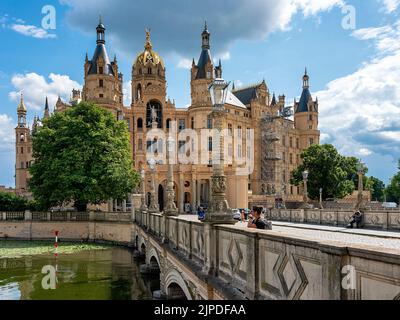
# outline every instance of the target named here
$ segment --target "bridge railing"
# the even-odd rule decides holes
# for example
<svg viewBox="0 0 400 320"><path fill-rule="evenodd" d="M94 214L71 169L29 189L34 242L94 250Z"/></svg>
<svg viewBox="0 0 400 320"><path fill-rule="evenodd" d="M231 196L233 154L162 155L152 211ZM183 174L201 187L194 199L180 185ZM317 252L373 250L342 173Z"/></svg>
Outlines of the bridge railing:
<svg viewBox="0 0 400 320"><path fill-rule="evenodd" d="M149 233L167 241L169 247L179 253L180 258L196 264L208 275L214 276L222 287L233 289L238 296L249 299L374 299L378 298L393 299L400 293L400 252L386 247L381 250L358 244L333 242L328 239L320 239L274 231L250 229L235 225L212 225L198 221L195 217L185 216L169 217L158 213L138 212L135 216L136 222ZM282 216L291 221L304 221L303 211L286 212ZM351 288L343 288L343 278L349 276ZM338 212L340 217L350 212ZM311 214L308 210L305 214Z"/></svg>
<svg viewBox="0 0 400 320"><path fill-rule="evenodd" d="M132 214L128 212L70 212L66 211L44 212L37 212L24 211L20 212L0 212L0 221L99 221L122 222L132 222Z"/></svg>
<svg viewBox="0 0 400 320"><path fill-rule="evenodd" d="M350 220L355 211L345 210L313 209L272 209L267 211L267 219L286 222L306 223L337 226L346 226ZM363 220L365 228L389 230L400 230L400 211L386 210L388 211L376 211L370 210L364 212Z"/></svg>

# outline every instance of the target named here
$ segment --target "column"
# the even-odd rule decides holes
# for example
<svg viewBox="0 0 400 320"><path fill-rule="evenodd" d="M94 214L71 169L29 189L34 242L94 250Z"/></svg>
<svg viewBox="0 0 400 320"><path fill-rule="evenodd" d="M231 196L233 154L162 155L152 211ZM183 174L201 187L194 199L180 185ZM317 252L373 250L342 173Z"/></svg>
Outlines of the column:
<svg viewBox="0 0 400 320"><path fill-rule="evenodd" d="M198 207L201 203L201 198L200 194L201 190L201 180L197 180L196 182L197 186L196 188L197 194L196 198L197 202Z"/></svg>
<svg viewBox="0 0 400 320"><path fill-rule="evenodd" d="M180 178L179 186L180 190L179 195L179 211L182 215L184 212L184 179L183 174L181 171L179 179Z"/></svg>
<svg viewBox="0 0 400 320"><path fill-rule="evenodd" d="M118 211L118 200L114 200L114 210L112 211Z"/></svg>
<svg viewBox="0 0 400 320"><path fill-rule="evenodd" d="M108 202L108 211L111 212L113 211L113 201L111 198Z"/></svg>
<svg viewBox="0 0 400 320"><path fill-rule="evenodd" d="M196 199L197 198L196 195L197 192L196 187L196 180L194 174L192 177L192 205L191 203L192 209L192 213L196 213L197 206Z"/></svg>
<svg viewBox="0 0 400 320"><path fill-rule="evenodd" d="M126 212L126 210L127 204L126 206L127 202L125 198L122 203L122 211L125 212Z"/></svg>

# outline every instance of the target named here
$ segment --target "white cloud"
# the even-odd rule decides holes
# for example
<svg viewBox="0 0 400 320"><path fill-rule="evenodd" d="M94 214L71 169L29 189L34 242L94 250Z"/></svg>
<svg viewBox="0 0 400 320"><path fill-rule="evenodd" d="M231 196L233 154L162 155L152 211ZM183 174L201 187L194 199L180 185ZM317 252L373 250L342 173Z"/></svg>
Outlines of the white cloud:
<svg viewBox="0 0 400 320"><path fill-rule="evenodd" d="M47 32L47 30L31 25L19 24L14 24L10 26L10 28L18 33L35 38L42 39L52 39L58 37L54 34L51 34Z"/></svg>
<svg viewBox="0 0 400 320"><path fill-rule="evenodd" d="M372 154L390 155L395 159L400 159L400 47L398 43L400 39L400 23L377 28L370 28L357 30L352 35L358 39L372 41L376 48L376 55L368 61L354 73L330 82L325 90L316 93L320 101L320 128L326 135L325 139L339 147L340 151L346 154L355 154L359 156L368 156Z"/></svg>
<svg viewBox="0 0 400 320"><path fill-rule="evenodd" d="M400 4L400 0L381 0L381 3L382 1L384 5L384 9L386 13L390 13L394 12L398 8Z"/></svg>
<svg viewBox="0 0 400 320"><path fill-rule="evenodd" d="M57 38L56 34L49 33L48 31L42 28L32 25L27 24L25 20L19 18L11 17L7 14L0 17L0 24L2 28L6 29L10 29L14 31L23 35L39 39L52 39Z"/></svg>
<svg viewBox="0 0 400 320"><path fill-rule="evenodd" d="M69 75L61 75L52 73L48 76L48 80L43 76L36 73L29 73L25 74L17 74L12 77L11 82L16 90L9 93L10 100L17 102L19 100L20 92L23 89L25 103L28 109L43 110L46 96L48 97L50 107L54 106L58 98L58 94L65 101L69 101L72 89L81 89L82 86L77 82L69 78Z"/></svg>
<svg viewBox="0 0 400 320"><path fill-rule="evenodd" d="M123 83L123 94L124 102L123 100L124 106L130 106L132 101L132 96L131 81L128 81Z"/></svg>
<svg viewBox="0 0 400 320"><path fill-rule="evenodd" d="M182 58L178 61L177 66L178 68L185 69L190 69L192 65L192 61L191 59L183 58Z"/></svg>
<svg viewBox="0 0 400 320"><path fill-rule="evenodd" d="M12 118L5 114L0 114L0 152L7 151L5 152L10 152L13 148L14 147L15 139L14 129L16 126Z"/></svg>

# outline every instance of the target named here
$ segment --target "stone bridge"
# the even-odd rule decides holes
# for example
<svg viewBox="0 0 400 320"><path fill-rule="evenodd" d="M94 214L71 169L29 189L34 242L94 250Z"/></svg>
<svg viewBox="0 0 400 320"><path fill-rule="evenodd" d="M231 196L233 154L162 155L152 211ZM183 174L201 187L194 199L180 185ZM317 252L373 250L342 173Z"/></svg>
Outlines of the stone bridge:
<svg viewBox="0 0 400 320"><path fill-rule="evenodd" d="M180 299L327 299L335 300L372 299L400 299L400 234L395 232L359 233L336 229L314 229L310 227L286 223L274 224L273 231L248 229L241 222L234 225L214 225L198 221L196 216L182 216L174 217L139 210L131 213L91 213L84 218L77 215L68 216L64 219L54 219L49 215L44 214L39 221L39 215L25 215L24 220L16 221L14 216L0 215L4 218L0 222L0 238L47 239L53 237L54 230L59 230L61 239L72 240L106 241L131 246L136 249L135 255L144 261L140 272L160 274L160 291L154 293L155 298Z"/></svg>

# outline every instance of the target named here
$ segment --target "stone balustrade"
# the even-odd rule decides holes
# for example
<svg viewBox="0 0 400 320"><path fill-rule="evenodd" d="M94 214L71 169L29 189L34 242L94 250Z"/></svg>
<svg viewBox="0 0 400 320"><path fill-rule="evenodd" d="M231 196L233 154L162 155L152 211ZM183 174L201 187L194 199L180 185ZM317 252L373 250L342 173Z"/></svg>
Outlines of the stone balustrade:
<svg viewBox="0 0 400 320"><path fill-rule="evenodd" d="M305 237L294 236L280 232L249 229L240 226L224 225L213 226L197 221L195 216L166 217L165 215L141 212L137 216L137 223L156 238L167 240L169 247L190 264L195 264L202 268L205 274L212 275L227 287L234 289L236 296L245 299L327 299L331 300L346 299L400 299L400 250L383 248L378 251L376 248L355 244L344 244L330 241L316 240ZM328 221L334 219L328 217L329 213L318 210L280 210L280 217L286 221L306 222L324 219ZM330 213L341 223L346 223L349 212ZM351 280L348 288L342 287L346 276Z"/></svg>
<svg viewBox="0 0 400 320"><path fill-rule="evenodd" d="M181 285L192 289L186 292L188 296L197 291L192 297L213 298L206 292L218 292L218 296L233 299L328 299L332 300L371 299L400 299L400 248L380 246L357 243L333 241L328 238L317 238L275 230L263 230L249 229L239 225L215 225L198 221L196 216L168 216L158 213L150 213L136 209L131 213L116 212L64 213L45 213L25 212L21 214L0 213L0 238L39 239L52 239L55 230L59 230L63 239L97 241L105 241L145 248L146 266L151 269L151 257L156 256L159 263L163 289L170 279L182 277ZM351 212L316 210L272 210L270 218L277 220L320 223L320 221L329 221L334 225L344 225ZM398 219L398 213L394 212L382 213L381 229L385 225L392 228L393 219ZM366 214L366 225L372 218L374 226L379 225L374 215ZM394 218L389 214L395 214Z"/></svg>
<svg viewBox="0 0 400 320"><path fill-rule="evenodd" d="M45 212L34 212L26 211L24 212L0 212L0 220L7 221L74 221L104 221L127 222L132 222L132 214L128 212L71 212L65 211Z"/></svg>
<svg viewBox="0 0 400 320"><path fill-rule="evenodd" d="M295 209L291 210L281 209L273 209L267 210L266 217L268 220L289 222L317 224L336 226L346 226L354 213L354 211L344 210L312 209ZM364 228L372 229L395 230L400 230L400 211L390 210L385 211L365 211L363 216Z"/></svg>

